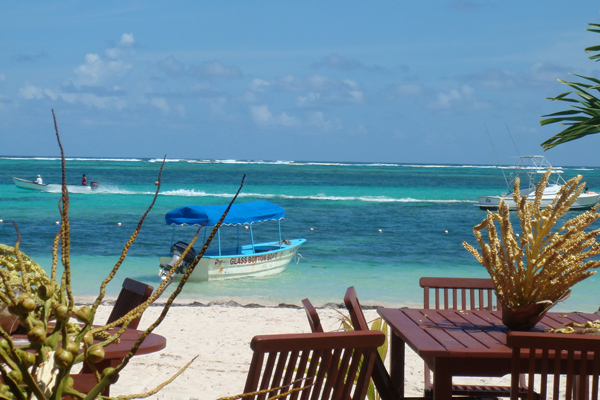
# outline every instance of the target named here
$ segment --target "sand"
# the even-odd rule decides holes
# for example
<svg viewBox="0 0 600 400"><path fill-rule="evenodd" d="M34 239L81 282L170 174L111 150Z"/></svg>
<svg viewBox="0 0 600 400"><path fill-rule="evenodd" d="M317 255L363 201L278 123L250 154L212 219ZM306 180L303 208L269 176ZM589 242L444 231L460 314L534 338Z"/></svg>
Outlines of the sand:
<svg viewBox="0 0 600 400"><path fill-rule="evenodd" d="M252 353L249 345L253 336L263 334L310 332L304 309L297 306L264 307L255 305L244 306L233 303L203 305L198 303L191 305L178 305L171 308L166 319L154 332L167 337L167 347L163 351L145 355L136 356L123 372L118 382L111 387L112 396L147 392L168 378L195 356L196 360L180 377L149 399L189 399L208 400L242 393ZM407 348L406 363L406 396L422 396L423 376L423 362L415 353ZM317 308L325 330L337 330L340 326L340 311L347 315L346 310L331 307ZM139 329L146 327L156 319L163 307L153 306L144 313ZM98 310L97 321L106 320L112 306L106 304ZM369 321L379 317L374 309L366 309L365 314ZM503 383L508 384L510 378L504 378ZM486 382L480 379L471 382Z"/></svg>

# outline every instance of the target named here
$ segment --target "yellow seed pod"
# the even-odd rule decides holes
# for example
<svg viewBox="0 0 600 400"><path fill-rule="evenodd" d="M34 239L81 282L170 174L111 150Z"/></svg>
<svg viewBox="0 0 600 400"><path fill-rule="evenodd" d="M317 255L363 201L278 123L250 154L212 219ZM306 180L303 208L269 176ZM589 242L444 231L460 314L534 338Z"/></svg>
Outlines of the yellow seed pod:
<svg viewBox="0 0 600 400"><path fill-rule="evenodd" d="M13 370L11 370L8 374L8 375L15 383L19 384L22 382L23 378L21 371L17 369Z"/></svg>
<svg viewBox="0 0 600 400"><path fill-rule="evenodd" d="M94 339L93 334L89 331L84 335L83 339L83 343L88 346L91 346L93 343Z"/></svg>
<svg viewBox="0 0 600 400"><path fill-rule="evenodd" d="M21 349L16 349L16 353L20 361L27 367L28 367L32 366L35 362L35 356L33 353L25 351Z"/></svg>
<svg viewBox="0 0 600 400"><path fill-rule="evenodd" d="M67 389L72 389L74 385L74 380L70 375L67 379L65 387Z"/></svg>
<svg viewBox="0 0 600 400"><path fill-rule="evenodd" d="M73 361L73 354L69 351L62 348L58 348L55 353L54 356L55 362L59 367L60 368L65 368L71 365Z"/></svg>
<svg viewBox="0 0 600 400"><path fill-rule="evenodd" d="M10 346L8 342L8 340L4 339L0 339L0 348L6 351L10 351Z"/></svg>
<svg viewBox="0 0 600 400"><path fill-rule="evenodd" d="M37 292L40 299L45 301L49 299L53 296L55 290L55 286L51 283L49 284L39 286Z"/></svg>
<svg viewBox="0 0 600 400"><path fill-rule="evenodd" d="M33 328L26 334L28 339L32 344L36 344L41 342L45 340L46 338L46 331L43 327L39 326L37 326Z"/></svg>
<svg viewBox="0 0 600 400"><path fill-rule="evenodd" d="M66 348L66 349L74 355L77 355L79 351L79 345L75 343L76 342L70 339L67 341Z"/></svg>
<svg viewBox="0 0 600 400"><path fill-rule="evenodd" d="M105 368L102 372L101 377L103 378L110 374L114 373L115 369L110 367L109 368ZM119 378L119 374L115 374L111 376L109 380L113 384L117 382Z"/></svg>
<svg viewBox="0 0 600 400"><path fill-rule="evenodd" d="M92 363L97 363L103 360L105 355L104 349L102 345L100 344L96 344L91 347L88 351L87 356L88 361Z"/></svg>
<svg viewBox="0 0 600 400"><path fill-rule="evenodd" d="M54 314L58 322L63 322L67 320L69 316L68 313L68 308L67 306L63 304L58 304L54 309Z"/></svg>
<svg viewBox="0 0 600 400"><path fill-rule="evenodd" d="M26 314L32 311L34 311L37 306L37 304L28 294L24 293L20 297L18 301L18 309L20 313Z"/></svg>
<svg viewBox="0 0 600 400"><path fill-rule="evenodd" d="M86 324L90 324L92 321L92 312L90 307L88 306L82 306L84 307L80 307L76 312L75 315L78 321Z"/></svg>

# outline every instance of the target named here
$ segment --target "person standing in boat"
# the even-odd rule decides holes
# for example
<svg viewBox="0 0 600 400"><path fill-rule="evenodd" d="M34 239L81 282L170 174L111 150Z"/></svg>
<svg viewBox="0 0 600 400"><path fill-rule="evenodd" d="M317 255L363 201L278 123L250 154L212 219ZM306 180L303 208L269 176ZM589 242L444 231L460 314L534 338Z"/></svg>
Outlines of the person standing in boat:
<svg viewBox="0 0 600 400"><path fill-rule="evenodd" d="M87 186L87 179L85 174L83 174L82 181L81 180L81 185L86 186Z"/></svg>
<svg viewBox="0 0 600 400"><path fill-rule="evenodd" d="M42 181L41 175L38 174L36 179L35 182L37 184L42 185L43 183L43 179Z"/></svg>

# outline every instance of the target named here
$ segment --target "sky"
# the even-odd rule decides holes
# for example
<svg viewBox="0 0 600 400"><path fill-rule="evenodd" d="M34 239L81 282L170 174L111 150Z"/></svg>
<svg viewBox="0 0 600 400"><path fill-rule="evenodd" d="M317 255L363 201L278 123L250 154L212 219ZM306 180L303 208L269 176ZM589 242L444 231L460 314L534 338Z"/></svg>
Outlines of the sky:
<svg viewBox="0 0 600 400"><path fill-rule="evenodd" d="M213 1L115 1L89 2L68 0L19 2L11 0L0 3L0 156L59 156L52 117L53 108L67 157L139 157L179 159L262 160L447 164L514 164L517 155L544 155L556 166L600 166L600 133L543 152L539 144L563 129L558 125L540 126L541 116L567 108L547 99L569 90L557 80L577 80L576 74L600 78L600 65L589 60L584 48L600 43L600 35L587 31L588 23L600 23L600 4L596 1L484 0L422 1Z"/></svg>

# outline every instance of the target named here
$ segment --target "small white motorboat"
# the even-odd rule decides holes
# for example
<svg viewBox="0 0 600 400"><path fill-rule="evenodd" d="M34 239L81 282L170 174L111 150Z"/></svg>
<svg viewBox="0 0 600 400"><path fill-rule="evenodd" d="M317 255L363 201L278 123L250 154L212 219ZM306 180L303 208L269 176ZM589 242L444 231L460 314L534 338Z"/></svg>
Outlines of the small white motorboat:
<svg viewBox="0 0 600 400"><path fill-rule="evenodd" d="M300 246L307 240L303 239L282 239L280 222L285 218L285 212L283 208L267 201L255 201L232 205L217 234L190 276L189 281L204 281L248 277L266 276L282 272L296 255ZM217 206L190 206L178 208L169 212L165 216L166 224L175 226L201 225L205 239L219 220L226 209L227 205ZM277 220L279 237L278 241L257 243L254 242L253 224ZM171 246L171 254L159 256L160 265L159 276L164 279L169 271L181 257L188 244L179 240ZM192 248L178 266L175 277L179 277L186 272L196 255L196 251ZM237 233L230 246L225 246L222 242L221 230L228 227L236 227ZM250 244L241 244L243 240Z"/></svg>
<svg viewBox="0 0 600 400"><path fill-rule="evenodd" d="M13 181L16 186L20 188L45 192L49 192L60 193L62 190L62 184L39 184L34 181L27 180L13 177ZM89 192L98 188L98 183L92 181L90 185L67 185L67 188L70 193L84 193Z"/></svg>
<svg viewBox="0 0 600 400"><path fill-rule="evenodd" d="M507 184L507 192L494 196L482 196L478 197L478 207L485 210L489 209L491 210L499 208L498 207L502 198L511 210L516 210L516 205L514 201L512 192L515 180L518 176L523 184L528 185L519 189L522 195L527 194L528 200L535 201L535 192L539 177L546 173L547 169L551 166L544 156L521 156L518 165ZM540 207L545 207L553 201L565 180L562 176L563 170L553 168L552 173L544 190ZM597 204L600 199L600 193L590 192L586 191L580 195L571 207L571 209L588 209Z"/></svg>

